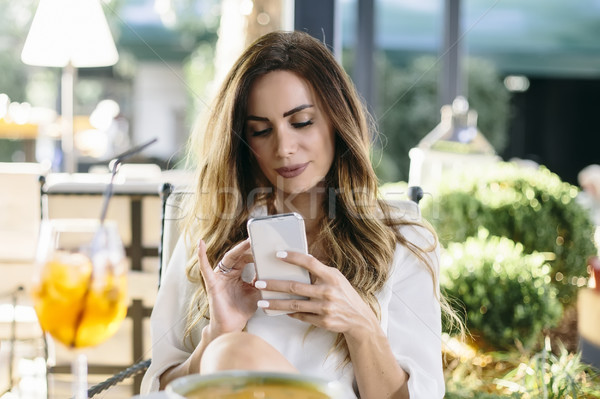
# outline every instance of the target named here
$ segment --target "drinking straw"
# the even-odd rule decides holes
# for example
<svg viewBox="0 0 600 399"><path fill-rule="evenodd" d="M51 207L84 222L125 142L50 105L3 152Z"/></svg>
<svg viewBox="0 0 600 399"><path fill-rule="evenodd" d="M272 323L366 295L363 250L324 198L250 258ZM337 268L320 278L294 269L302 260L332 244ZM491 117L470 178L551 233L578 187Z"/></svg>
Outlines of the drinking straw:
<svg viewBox="0 0 600 399"><path fill-rule="evenodd" d="M113 185L114 179L119 167L123 161L131 156L136 154L140 152L158 140L158 138L154 138L146 143L141 144L126 151L118 155L108 164L112 164L112 169L110 181L104 193L103 204L101 212L100 221L100 225L103 226L106 216L107 212L108 204L113 192Z"/></svg>

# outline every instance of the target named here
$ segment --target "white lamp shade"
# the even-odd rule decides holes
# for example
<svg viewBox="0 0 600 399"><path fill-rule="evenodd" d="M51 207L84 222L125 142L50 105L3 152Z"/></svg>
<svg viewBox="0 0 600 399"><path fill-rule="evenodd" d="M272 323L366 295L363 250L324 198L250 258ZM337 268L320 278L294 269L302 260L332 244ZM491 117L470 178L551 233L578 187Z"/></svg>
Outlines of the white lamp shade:
<svg viewBox="0 0 600 399"><path fill-rule="evenodd" d="M97 67L114 65L118 60L118 53L99 0L40 0L38 7L33 19L21 56L23 62L28 65L62 67L66 66L70 62L75 68L88 67Z"/></svg>

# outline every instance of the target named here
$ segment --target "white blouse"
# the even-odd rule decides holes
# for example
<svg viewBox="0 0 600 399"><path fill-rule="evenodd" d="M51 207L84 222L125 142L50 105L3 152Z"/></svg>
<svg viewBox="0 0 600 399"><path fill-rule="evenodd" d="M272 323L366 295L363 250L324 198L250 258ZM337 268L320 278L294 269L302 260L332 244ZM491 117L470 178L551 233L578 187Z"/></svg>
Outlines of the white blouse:
<svg viewBox="0 0 600 399"><path fill-rule="evenodd" d="M390 277L377 297L381 310L381 327L386 333L397 362L409 374L408 387L411 399L443 398L445 391L441 350L441 312L439 303L433 294L440 289L434 286L430 273L418 258L404 246L397 244ZM187 280L185 269L188 251L182 239L180 239L170 261L151 316L152 362L143 379L142 393L159 390L159 376L169 368L185 361L193 351L184 344L184 332L188 305L196 287ZM316 327L305 337L309 324L286 316L267 316L260 307L247 323L247 331L264 339L277 349L303 374L339 381L351 387L355 385L352 364L339 368L343 359L340 353L329 353L337 334ZM414 226L403 226L400 231L411 242L423 247L429 247L434 239L425 228ZM437 276L439 271L439 249L427 254ZM193 333L195 342L200 342L203 325L197 325Z"/></svg>

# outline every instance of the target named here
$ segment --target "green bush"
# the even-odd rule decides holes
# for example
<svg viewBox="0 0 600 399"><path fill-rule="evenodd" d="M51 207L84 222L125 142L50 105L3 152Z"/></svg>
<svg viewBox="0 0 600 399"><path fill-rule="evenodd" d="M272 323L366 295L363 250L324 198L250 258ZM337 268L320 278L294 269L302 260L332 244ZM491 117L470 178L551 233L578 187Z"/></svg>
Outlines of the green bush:
<svg viewBox="0 0 600 399"><path fill-rule="evenodd" d="M513 348L516 340L520 341L526 349L536 342L543 328L553 326L562 315L562 307L557 298L557 290L550 282L550 266L546 263L543 255L538 253L524 254L522 244L516 243L505 237L489 236L487 230L481 229L476 237L468 237L464 243L449 243L442 255L441 275L440 282L445 292L450 298L459 300L464 306L467 328L476 334L481 334L487 344L500 349Z"/></svg>
<svg viewBox="0 0 600 399"><path fill-rule="evenodd" d="M575 199L579 191L577 187L561 181L559 177L543 166L538 169L522 168L510 163L499 163L488 169L477 171L470 170L468 174L446 176L434 199L423 204L423 214L434 226L443 245L453 242L463 242L467 237L475 235L480 227L487 229L492 235L505 237L522 244L525 253L543 252L552 268L551 278L558 289L561 302L567 304L573 301L578 286L584 285L587 274L586 259L596 253L593 237L594 227L587 212Z"/></svg>

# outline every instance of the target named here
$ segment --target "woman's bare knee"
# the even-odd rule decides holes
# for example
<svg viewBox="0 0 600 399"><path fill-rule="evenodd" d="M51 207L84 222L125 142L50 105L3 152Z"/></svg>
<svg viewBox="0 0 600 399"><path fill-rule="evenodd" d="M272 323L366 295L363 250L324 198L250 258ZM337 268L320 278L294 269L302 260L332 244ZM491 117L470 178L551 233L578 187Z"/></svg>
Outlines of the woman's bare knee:
<svg viewBox="0 0 600 399"><path fill-rule="evenodd" d="M202 356L200 368L202 374L208 374L220 371L231 370L278 371L279 372L298 372L281 353L268 343L258 336L244 332L224 334L213 341L206 348Z"/></svg>

